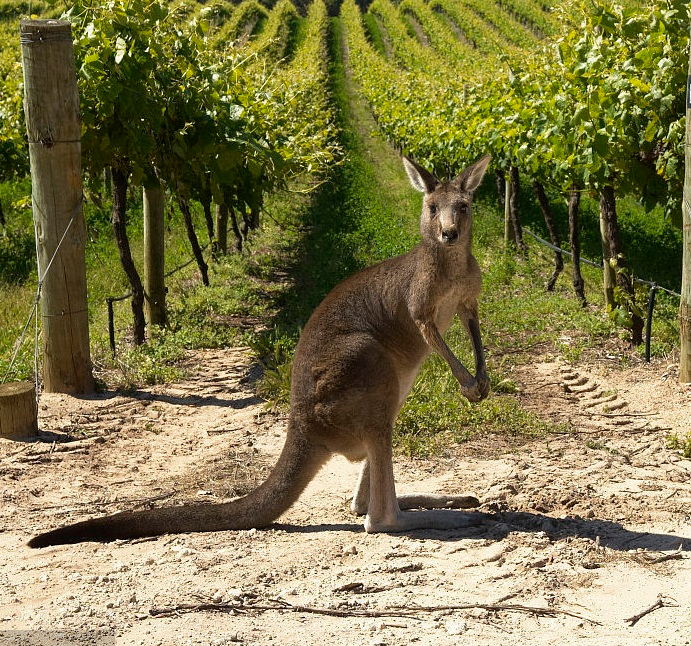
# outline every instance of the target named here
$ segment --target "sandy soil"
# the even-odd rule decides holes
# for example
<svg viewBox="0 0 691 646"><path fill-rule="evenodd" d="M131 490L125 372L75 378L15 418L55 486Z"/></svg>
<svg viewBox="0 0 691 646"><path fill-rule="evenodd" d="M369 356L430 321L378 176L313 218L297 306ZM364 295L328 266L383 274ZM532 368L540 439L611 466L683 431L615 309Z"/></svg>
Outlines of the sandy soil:
<svg viewBox="0 0 691 646"><path fill-rule="evenodd" d="M191 500L223 500L246 492L265 475L282 444L285 419L267 412L254 393L247 354L241 349L190 354L191 377L183 383L151 388L128 395L107 393L88 400L46 394L41 401L41 428L45 442L21 443L0 440L0 644L144 644L148 645L297 644L520 644L691 645L691 463L665 447L669 432L684 433L691 425L691 389L677 386L673 368L662 365L607 370L607 361L572 369L548 359L516 372L522 400L548 419L571 422L575 432L517 444L491 436L452 449L443 459L396 461L399 491L472 492L482 501L480 522L460 532L418 531L403 535L367 535L347 509L358 466L336 458L327 465L293 509L272 530L169 536L154 539L29 550L24 543L35 532L97 514ZM152 609L198 603L266 605L272 600L351 613L344 617L301 612L178 612L170 616L152 616ZM419 611L413 616L363 617L359 613L401 607L499 603L559 610L552 618L508 610ZM626 620L650 607L660 598L664 605L631 626Z"/></svg>

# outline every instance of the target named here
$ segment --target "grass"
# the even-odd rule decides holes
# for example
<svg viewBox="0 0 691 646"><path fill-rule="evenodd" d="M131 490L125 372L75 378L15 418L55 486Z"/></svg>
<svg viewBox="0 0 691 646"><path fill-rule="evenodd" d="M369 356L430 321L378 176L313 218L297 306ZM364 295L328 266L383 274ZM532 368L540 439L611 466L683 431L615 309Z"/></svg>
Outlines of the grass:
<svg viewBox="0 0 691 646"><path fill-rule="evenodd" d="M685 435L671 434L667 437L667 445L670 449L679 451L679 452L684 458L691 459L691 432L687 432Z"/></svg>
<svg viewBox="0 0 691 646"><path fill-rule="evenodd" d="M150 342L140 348L130 345L131 312L128 300L114 303L117 352L115 357L109 352L106 298L126 293L129 287L120 265L107 214L90 203L85 209L88 239L86 259L91 346L95 371L102 385L119 388L133 388L139 385L169 381L183 375L178 365L186 349L202 347L221 347L246 341L247 333L237 325L237 318L265 314L267 297L273 287L255 277L263 272L259 263L266 262L264 255L249 256L229 255L222 263L212 264L210 272L211 288L201 287L195 264L167 279L170 329L152 334ZM21 283L0 282L0 298L4 304L0 311L0 375L4 376L15 344L31 308L37 282L32 236L30 265ZM0 184L0 195L4 196L9 227L30 232L30 209L25 205L30 185L22 182L11 186ZM179 214L169 211L166 238L166 269L171 269L189 260L191 252ZM134 259L141 272L143 251L141 200L133 193L128 205L130 223L128 230ZM13 371L13 379L30 379L33 368L33 332L23 344ZM281 235L269 227L255 239L254 244L265 244L262 240ZM196 215L201 244L206 244L200 211ZM11 189L15 199L7 199Z"/></svg>
<svg viewBox="0 0 691 646"><path fill-rule="evenodd" d="M365 102L344 70L340 21L333 20L331 34L331 88L346 156L327 182L310 194L283 192L268 202L262 230L251 238L247 253L233 254L211 266L211 288L201 287L193 264L168 280L170 328L153 335L148 344L136 349L129 344L130 311L128 301L116 304L117 352L113 358L108 347L105 298L128 291L110 231L108 214L90 204L85 211L88 228L87 265L92 351L97 373L106 385L125 389L182 378L181 360L190 348L249 344L267 369L258 390L277 408L288 404L292 355L299 333L316 305L335 284L361 267L409 250L417 241L421 196L408 185L398 154L382 139ZM460 442L489 432L525 438L561 430L522 407L513 374L518 365L532 361L535 354L553 353L575 362L588 350L621 333L602 310L601 273L595 268L583 267L590 307L581 308L572 294L569 274L561 275L553 294L543 289L551 269L551 253L529 240L529 257L521 258L504 250L502 216L488 179L476 200L474 249L485 276L480 316L493 391L488 399L472 407L459 395L458 386L444 362L434 355L427 361L397 421L394 438L399 451L416 456L438 452L450 442ZM0 375L29 309L36 282L34 262L21 263L33 257L28 182L0 185L0 198L6 208L10 230L31 240L31 247L17 254L16 281L3 263L0 278ZM660 294L653 329L653 355L664 356L677 344L676 303ZM177 266L191 256L179 215L170 213L166 245L168 267ZM139 195L130 199L130 234L135 260L141 268L142 238ZM472 365L472 355L466 333L456 323L446 337L462 362ZM624 200L620 212L629 243L647 220ZM538 210L524 191L522 212L525 223L544 234ZM29 377L33 352L30 338L19 357L17 377ZM592 222L595 204L585 200L585 229L598 231ZM586 235L587 254L597 258L598 251ZM659 271L663 260L650 257L651 271ZM668 236L658 217L655 237ZM564 221L563 207L555 200L561 227ZM265 329L258 329L257 321L269 322ZM205 243L198 211L198 230ZM650 240L643 247L652 256Z"/></svg>
<svg viewBox="0 0 691 646"><path fill-rule="evenodd" d="M398 154L382 140L370 112L345 71L342 55L339 21L334 21L331 47L333 96L339 115L345 159L333 176L312 198L302 217L308 231L298 242L290 272L294 279L293 285L280 297L271 330L256 342L255 349L264 359L267 370L262 393L278 406L287 403L292 348L311 311L335 284L361 267L409 250L418 240L418 222L422 197L408 185ZM562 285L555 306L554 295L545 294L539 271L545 271L545 262L518 262L501 250L497 206L487 197L477 204L476 250L486 272L486 294L482 314L487 345L501 350L514 349L517 342L534 343L536 328L549 340L565 319L580 326L589 337L612 330L606 321L581 310ZM397 422L395 432L396 447L409 454L421 455L437 452L447 441L464 441L480 433L499 432L514 435L537 435L553 430L553 426L522 408L502 358L489 356L494 393L488 400L472 407L459 395L458 386L444 362L436 356L427 361ZM447 335L462 360L471 363L470 345L458 325ZM527 288L529 294L517 300L516 292ZM548 329L545 324L549 314L555 316Z"/></svg>

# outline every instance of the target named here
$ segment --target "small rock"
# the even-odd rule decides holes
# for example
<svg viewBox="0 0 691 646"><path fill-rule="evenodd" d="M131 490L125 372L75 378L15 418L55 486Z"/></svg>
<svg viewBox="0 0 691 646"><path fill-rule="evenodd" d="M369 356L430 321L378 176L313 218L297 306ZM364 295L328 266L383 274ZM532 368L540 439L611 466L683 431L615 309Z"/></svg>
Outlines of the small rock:
<svg viewBox="0 0 691 646"><path fill-rule="evenodd" d="M459 635L467 631L468 627L466 622L462 620L446 621L444 625L446 630L449 635Z"/></svg>
<svg viewBox="0 0 691 646"><path fill-rule="evenodd" d="M116 573L125 572L125 571L129 570L129 566L124 563L120 562L115 562L113 565L112 573Z"/></svg>
<svg viewBox="0 0 691 646"><path fill-rule="evenodd" d="M345 556L346 555L350 554L355 555L358 553L357 547L355 545L351 545L347 547L344 547L342 552Z"/></svg>

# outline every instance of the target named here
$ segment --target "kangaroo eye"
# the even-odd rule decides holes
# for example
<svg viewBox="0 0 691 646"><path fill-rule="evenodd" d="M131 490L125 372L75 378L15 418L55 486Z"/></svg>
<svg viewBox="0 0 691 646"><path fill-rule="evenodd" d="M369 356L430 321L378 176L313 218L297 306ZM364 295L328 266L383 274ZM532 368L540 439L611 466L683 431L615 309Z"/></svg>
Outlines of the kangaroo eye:
<svg viewBox="0 0 691 646"><path fill-rule="evenodd" d="M430 215L433 217L435 216L437 212L437 208L436 204L431 204L428 206Z"/></svg>

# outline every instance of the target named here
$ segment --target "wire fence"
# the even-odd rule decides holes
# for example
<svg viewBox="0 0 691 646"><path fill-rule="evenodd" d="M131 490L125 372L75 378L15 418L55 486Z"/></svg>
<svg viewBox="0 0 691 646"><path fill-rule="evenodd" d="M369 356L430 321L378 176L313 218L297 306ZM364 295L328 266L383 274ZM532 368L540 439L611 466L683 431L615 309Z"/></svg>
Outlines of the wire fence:
<svg viewBox="0 0 691 646"><path fill-rule="evenodd" d="M35 390L37 401L40 393L40 385L38 365L38 358L39 352L38 348L39 330L37 310L40 303L42 291L46 278L75 219L81 211L84 200L83 195L72 211L67 225L52 255L43 272L39 271L39 277L36 290L30 311L15 346L9 363L2 380L2 384L6 383L12 373L31 321L35 319L34 350L34 372ZM38 233L36 229L36 223L34 219L37 260L38 256Z"/></svg>
<svg viewBox="0 0 691 646"><path fill-rule="evenodd" d="M657 291L662 291L681 299L681 294L675 291L659 285L655 282L633 277L635 283L646 285L650 287L647 304L645 327L646 332L645 339L645 361L650 363L651 353L652 323ZM560 247L555 245L539 236L526 227L522 226L522 231L526 233L538 243L549 248L554 251L564 254L570 258L573 258L573 253ZM604 271L603 262L598 263L581 256L580 262Z"/></svg>
<svg viewBox="0 0 691 646"><path fill-rule="evenodd" d="M116 351L115 318L114 303L126 300L133 296L132 290L120 296L108 297L105 300L107 307L109 344L111 351L115 356ZM165 278L169 278L183 269L195 262L196 258L194 256L182 264L169 271L164 274ZM202 247L200 251L203 252L208 248L210 243L208 243Z"/></svg>

